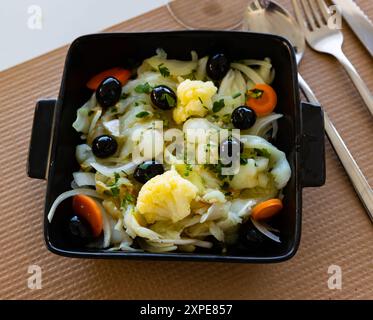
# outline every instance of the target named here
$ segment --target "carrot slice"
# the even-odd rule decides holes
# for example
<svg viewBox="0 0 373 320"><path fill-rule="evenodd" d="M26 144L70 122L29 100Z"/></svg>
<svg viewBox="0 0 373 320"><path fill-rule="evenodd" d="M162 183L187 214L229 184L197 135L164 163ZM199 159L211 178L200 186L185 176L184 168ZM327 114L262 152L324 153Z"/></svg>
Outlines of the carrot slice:
<svg viewBox="0 0 373 320"><path fill-rule="evenodd" d="M98 74L92 78L87 82L87 87L92 90L97 90L97 89L102 82L104 80L109 77L113 77L117 79L121 84L123 86L125 85L131 76L131 74L130 70L125 69L118 67L107 70L106 70Z"/></svg>
<svg viewBox="0 0 373 320"><path fill-rule="evenodd" d="M266 219L270 218L279 212L283 207L282 201L279 199L270 199L255 206L252 210L251 217L252 215L253 219L258 220Z"/></svg>
<svg viewBox="0 0 373 320"><path fill-rule="evenodd" d="M277 104L277 95L273 88L266 84L256 84L254 88L248 91L248 96L247 105L255 111L258 116L265 116L273 112Z"/></svg>
<svg viewBox="0 0 373 320"><path fill-rule="evenodd" d="M76 215L83 218L88 222L92 229L93 234L96 238L100 235L103 229L103 222L102 213L99 207L95 201L91 197L84 195L79 195L73 196L73 209Z"/></svg>

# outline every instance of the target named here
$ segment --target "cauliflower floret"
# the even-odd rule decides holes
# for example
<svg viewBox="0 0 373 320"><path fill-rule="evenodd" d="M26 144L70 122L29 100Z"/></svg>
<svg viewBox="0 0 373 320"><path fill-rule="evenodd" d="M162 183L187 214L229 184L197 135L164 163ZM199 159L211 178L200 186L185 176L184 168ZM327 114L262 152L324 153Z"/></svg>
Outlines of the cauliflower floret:
<svg viewBox="0 0 373 320"><path fill-rule="evenodd" d="M181 220L190 214L191 210L190 205L192 200L196 197L198 189L190 182L179 175L175 170L171 170L164 173L153 178L143 185L139 193L137 201L137 209L139 213L143 215L147 222L151 224L157 221L163 221L170 220L174 223Z"/></svg>
<svg viewBox="0 0 373 320"><path fill-rule="evenodd" d="M191 116L196 116L203 117L207 114L208 110L212 110L212 97L216 94L217 90L215 86L212 81L205 82L197 80L192 81L188 79L179 84L177 89L178 103L176 107L173 112L173 117L176 123L180 124L184 122Z"/></svg>

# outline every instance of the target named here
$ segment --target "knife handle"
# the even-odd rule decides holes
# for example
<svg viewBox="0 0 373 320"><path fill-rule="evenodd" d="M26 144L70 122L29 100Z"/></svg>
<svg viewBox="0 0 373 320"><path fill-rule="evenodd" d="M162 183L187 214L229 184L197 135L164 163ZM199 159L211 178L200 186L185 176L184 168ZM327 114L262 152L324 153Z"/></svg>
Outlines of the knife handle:
<svg viewBox="0 0 373 320"><path fill-rule="evenodd" d="M346 71L352 80L369 110L372 115L373 115L373 98L372 94L360 76L355 68L349 60L342 51L335 53L334 54L334 55L344 67Z"/></svg>
<svg viewBox="0 0 373 320"><path fill-rule="evenodd" d="M373 222L373 191L357 164L335 127L324 110L325 130L331 143L351 181L355 190L366 210L372 222ZM298 78L300 86L309 101L316 104L320 104L312 90L299 73Z"/></svg>

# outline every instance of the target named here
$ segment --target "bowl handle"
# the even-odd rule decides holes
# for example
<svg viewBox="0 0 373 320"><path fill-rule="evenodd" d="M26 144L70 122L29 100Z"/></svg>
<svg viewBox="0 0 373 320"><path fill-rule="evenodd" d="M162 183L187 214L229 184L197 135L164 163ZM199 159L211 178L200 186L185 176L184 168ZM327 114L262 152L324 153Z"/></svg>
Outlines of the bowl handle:
<svg viewBox="0 0 373 320"><path fill-rule="evenodd" d="M36 105L34 113L34 117L30 142L27 166L27 173L30 178L46 179L49 159L49 152L51 140L53 118L56 102L53 98L49 100L39 100Z"/></svg>
<svg viewBox="0 0 373 320"><path fill-rule="evenodd" d="M324 185L326 177L325 158L325 145L324 122L324 114L321 106L302 102L302 128L301 151L301 169L302 187L318 187Z"/></svg>

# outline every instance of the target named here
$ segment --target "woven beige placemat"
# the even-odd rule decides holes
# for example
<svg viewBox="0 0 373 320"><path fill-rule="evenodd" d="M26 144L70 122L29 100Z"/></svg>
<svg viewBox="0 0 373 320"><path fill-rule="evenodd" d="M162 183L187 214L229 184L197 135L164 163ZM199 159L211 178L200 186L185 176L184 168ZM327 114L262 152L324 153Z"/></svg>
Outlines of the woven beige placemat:
<svg viewBox="0 0 373 320"><path fill-rule="evenodd" d="M42 228L42 217L46 185L45 181L31 180L26 175L26 162L35 101L39 98L57 97L67 48L64 47L0 73L0 126L1 130L0 171L0 298L45 299L266 299L373 299L373 227L357 197L342 167L329 144L327 144L327 184L321 188L304 190L303 227L301 244L296 257L287 262L273 265L244 265L238 264L175 262L81 260L59 257L47 251L43 241ZM367 178L373 184L373 120L343 69L334 59L307 49L300 71L314 90L344 139ZM109 31L135 31L181 29L165 8L161 8L113 27ZM344 48L347 55L355 65L368 86L373 91L373 61L345 23L343 31L345 38ZM42 290L30 290L27 285L28 267L34 263L42 268ZM330 290L327 285L329 265L338 265L343 269L342 290ZM369 16L373 19L373 1L368 0L357 1ZM283 4L290 8L290 0L278 0Z"/></svg>

